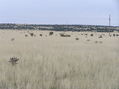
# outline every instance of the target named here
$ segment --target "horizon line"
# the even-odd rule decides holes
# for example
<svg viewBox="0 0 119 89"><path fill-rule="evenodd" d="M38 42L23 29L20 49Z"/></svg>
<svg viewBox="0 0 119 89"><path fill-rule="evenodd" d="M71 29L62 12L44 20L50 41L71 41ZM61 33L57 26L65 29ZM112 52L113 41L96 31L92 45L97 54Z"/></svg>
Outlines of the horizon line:
<svg viewBox="0 0 119 89"><path fill-rule="evenodd" d="M73 26L77 25L81 25L94 26L100 26L113 27L119 27L119 25L110 25L112 26L106 25L104 25L100 24L102 25L98 24L97 25L95 24L68 24L70 23L66 24L62 24L64 23L56 24L58 23L54 24L52 24L48 23L50 24L40 23L14 23L12 22L8 23L10 22L6 22L4 23L0 22L0 24L14 24L18 25L16 24L21 25L75 25Z"/></svg>

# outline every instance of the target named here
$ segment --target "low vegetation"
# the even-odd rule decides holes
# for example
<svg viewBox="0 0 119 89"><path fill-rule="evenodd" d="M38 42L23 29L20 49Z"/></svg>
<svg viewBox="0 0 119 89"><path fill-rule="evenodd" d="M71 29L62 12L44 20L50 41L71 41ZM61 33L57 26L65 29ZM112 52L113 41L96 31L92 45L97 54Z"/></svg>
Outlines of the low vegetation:
<svg viewBox="0 0 119 89"><path fill-rule="evenodd" d="M53 32L49 32L50 37L52 34L53 36Z"/></svg>
<svg viewBox="0 0 119 89"><path fill-rule="evenodd" d="M70 37L72 36L64 33L60 33L60 36L63 37Z"/></svg>
<svg viewBox="0 0 119 89"><path fill-rule="evenodd" d="M100 33L88 32L90 33L67 32L63 33L63 38L60 34L62 34L62 32L53 32L53 36L49 36L49 31L29 31L29 33L32 33L36 35L36 37L31 37L31 35L26 31L16 31L12 30L6 31L1 30L0 33L0 85L0 89L119 89L119 50L118 45L119 41L119 37L115 36L115 37L111 36L110 38L109 33ZM86 39L84 35L78 35L80 34L88 34ZM9 38L14 38L15 40L13 43ZM103 34L105 34L100 40L99 36ZM26 33L27 35L28 33L28 38L24 37ZM116 34L114 33L110 33L110 35ZM93 36L89 35L93 33ZM43 37L38 37L41 36L43 35ZM58 35L56 36L57 33Z"/></svg>

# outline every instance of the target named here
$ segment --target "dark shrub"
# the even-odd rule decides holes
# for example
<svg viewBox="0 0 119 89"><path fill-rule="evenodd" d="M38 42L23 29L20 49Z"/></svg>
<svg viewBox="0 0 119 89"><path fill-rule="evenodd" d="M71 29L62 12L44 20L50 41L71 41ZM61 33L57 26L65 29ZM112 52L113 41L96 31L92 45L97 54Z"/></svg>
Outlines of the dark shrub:
<svg viewBox="0 0 119 89"><path fill-rule="evenodd" d="M53 32L49 32L49 34L50 36L54 34Z"/></svg>
<svg viewBox="0 0 119 89"><path fill-rule="evenodd" d="M26 35L25 33L25 37L28 37L27 33Z"/></svg>
<svg viewBox="0 0 119 89"><path fill-rule="evenodd" d="M60 36L63 37L71 37L71 35L61 33Z"/></svg>
<svg viewBox="0 0 119 89"><path fill-rule="evenodd" d="M97 38L103 38L103 36L101 35Z"/></svg>
<svg viewBox="0 0 119 89"><path fill-rule="evenodd" d="M92 36L93 36L93 34L89 35Z"/></svg>
<svg viewBox="0 0 119 89"><path fill-rule="evenodd" d="M39 35L42 37L42 34Z"/></svg>
<svg viewBox="0 0 119 89"><path fill-rule="evenodd" d="M11 41L14 41L15 39L16 38L12 38Z"/></svg>
<svg viewBox="0 0 119 89"><path fill-rule="evenodd" d="M34 33L30 33L30 34L33 38L34 34Z"/></svg>
<svg viewBox="0 0 119 89"><path fill-rule="evenodd" d="M116 36L114 33L113 36Z"/></svg>
<svg viewBox="0 0 119 89"><path fill-rule="evenodd" d="M77 40L79 40L79 38L74 38Z"/></svg>

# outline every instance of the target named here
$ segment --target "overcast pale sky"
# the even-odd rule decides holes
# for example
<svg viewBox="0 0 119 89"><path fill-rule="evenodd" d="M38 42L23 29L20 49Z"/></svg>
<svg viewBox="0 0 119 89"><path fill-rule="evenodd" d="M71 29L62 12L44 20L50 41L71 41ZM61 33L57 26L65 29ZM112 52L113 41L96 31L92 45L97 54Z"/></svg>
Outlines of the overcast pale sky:
<svg viewBox="0 0 119 89"><path fill-rule="evenodd" d="M108 15L111 14L111 20L112 18L111 24L114 25L118 25L119 27L119 4L118 0L0 0L0 23L16 23L41 24L81 24L100 25L108 25Z"/></svg>

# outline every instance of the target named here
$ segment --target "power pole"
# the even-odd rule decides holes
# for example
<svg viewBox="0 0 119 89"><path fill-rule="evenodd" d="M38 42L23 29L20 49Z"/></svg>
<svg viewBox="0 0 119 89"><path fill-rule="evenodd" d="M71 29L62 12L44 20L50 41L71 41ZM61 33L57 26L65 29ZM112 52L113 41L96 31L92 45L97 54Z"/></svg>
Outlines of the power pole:
<svg viewBox="0 0 119 89"><path fill-rule="evenodd" d="M111 26L111 15L109 15L109 26Z"/></svg>

